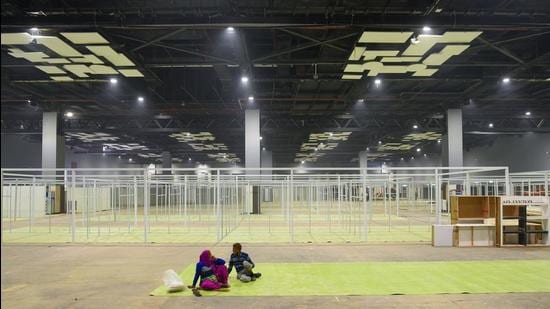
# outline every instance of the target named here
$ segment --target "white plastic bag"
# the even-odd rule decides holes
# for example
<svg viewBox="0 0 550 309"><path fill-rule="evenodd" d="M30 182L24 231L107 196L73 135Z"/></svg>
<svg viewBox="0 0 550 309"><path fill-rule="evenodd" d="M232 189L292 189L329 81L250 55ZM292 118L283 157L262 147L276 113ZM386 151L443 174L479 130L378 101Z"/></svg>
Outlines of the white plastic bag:
<svg viewBox="0 0 550 309"><path fill-rule="evenodd" d="M165 271L163 277L164 284L169 292L175 292L182 291L184 288L184 284L182 280L174 270L170 269L170 270Z"/></svg>

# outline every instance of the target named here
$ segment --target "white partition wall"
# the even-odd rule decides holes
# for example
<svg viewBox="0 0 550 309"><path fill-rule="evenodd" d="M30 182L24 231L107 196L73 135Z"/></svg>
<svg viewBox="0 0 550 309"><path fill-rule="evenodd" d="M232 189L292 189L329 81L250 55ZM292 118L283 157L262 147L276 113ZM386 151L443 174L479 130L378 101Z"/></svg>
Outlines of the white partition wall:
<svg viewBox="0 0 550 309"><path fill-rule="evenodd" d="M146 169L59 169L56 176L47 176L42 169L2 169L2 242L142 242L173 243L264 242L342 243L351 242L386 243L398 242L429 243L431 239L431 224L448 224L449 215L443 202L449 194L464 194L467 186L473 195L505 195L508 184L515 186L522 181L531 181L532 194L548 193L547 173L532 175L508 175L506 167L457 167L389 168L343 168L339 169L319 168L300 169L270 168L271 174L228 168L201 170L200 174L194 169L172 169L173 175L161 173L150 175ZM45 186L63 185L65 196L64 213L50 214L44 211ZM247 197L255 187L271 188L273 199L263 201L261 214L251 214L251 200ZM453 192L449 192L450 184L458 184Z"/></svg>

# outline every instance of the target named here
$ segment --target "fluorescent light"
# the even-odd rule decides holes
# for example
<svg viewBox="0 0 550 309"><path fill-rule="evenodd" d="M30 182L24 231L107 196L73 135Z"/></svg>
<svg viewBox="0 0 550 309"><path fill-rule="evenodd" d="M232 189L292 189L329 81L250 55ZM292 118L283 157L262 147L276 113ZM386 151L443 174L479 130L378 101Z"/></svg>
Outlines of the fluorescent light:
<svg viewBox="0 0 550 309"><path fill-rule="evenodd" d="M494 124L493 126L493 123L489 123L488 127L489 125L489 128L493 128Z"/></svg>
<svg viewBox="0 0 550 309"><path fill-rule="evenodd" d="M254 101L254 97L253 96L249 96L248 99L248 101L252 101L250 102Z"/></svg>
<svg viewBox="0 0 550 309"><path fill-rule="evenodd" d="M247 82L248 84L249 78L247 76L243 76L242 78L241 76L241 82L246 84Z"/></svg>
<svg viewBox="0 0 550 309"><path fill-rule="evenodd" d="M413 125L413 129L417 129L418 127L418 125Z"/></svg>
<svg viewBox="0 0 550 309"><path fill-rule="evenodd" d="M113 84L117 84L118 82L119 81L115 78L110 78L110 83Z"/></svg>
<svg viewBox="0 0 550 309"><path fill-rule="evenodd" d="M137 101L141 103L144 102L144 97L140 96L139 96L137 100L139 100Z"/></svg>
<svg viewBox="0 0 550 309"><path fill-rule="evenodd" d="M510 78L506 77L502 79L502 82L506 84L510 82Z"/></svg>
<svg viewBox="0 0 550 309"><path fill-rule="evenodd" d="M431 27L427 26L425 26L422 28L423 32L431 32L432 28L431 30Z"/></svg>
<svg viewBox="0 0 550 309"><path fill-rule="evenodd" d="M225 29L229 32L234 32L235 28L233 27L228 27Z"/></svg>
<svg viewBox="0 0 550 309"><path fill-rule="evenodd" d="M531 114L530 110L529 112L528 110L525 114L526 116L530 116Z"/></svg>
<svg viewBox="0 0 550 309"><path fill-rule="evenodd" d="M419 152L421 151L421 148L417 148L416 151Z"/></svg>
<svg viewBox="0 0 550 309"><path fill-rule="evenodd" d="M74 115L74 113L72 112L67 112L65 115L69 118L73 117Z"/></svg>

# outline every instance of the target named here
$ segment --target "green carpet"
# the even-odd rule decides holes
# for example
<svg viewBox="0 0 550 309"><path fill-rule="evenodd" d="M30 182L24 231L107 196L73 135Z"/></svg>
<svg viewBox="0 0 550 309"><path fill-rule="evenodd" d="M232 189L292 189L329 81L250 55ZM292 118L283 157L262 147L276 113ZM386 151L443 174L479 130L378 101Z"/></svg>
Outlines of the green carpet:
<svg viewBox="0 0 550 309"><path fill-rule="evenodd" d="M550 260L499 260L495 261L448 261L426 262L377 262L355 263L257 263L257 271L264 275L255 282L245 283L236 280L234 271L230 276L231 288L227 291L202 291L203 296L303 296L326 295L367 295L471 293L545 292L550 292ZM150 293L154 296L193 296L189 289L176 293L168 293L163 285ZM192 284L194 265L190 265L181 274L185 285Z"/></svg>

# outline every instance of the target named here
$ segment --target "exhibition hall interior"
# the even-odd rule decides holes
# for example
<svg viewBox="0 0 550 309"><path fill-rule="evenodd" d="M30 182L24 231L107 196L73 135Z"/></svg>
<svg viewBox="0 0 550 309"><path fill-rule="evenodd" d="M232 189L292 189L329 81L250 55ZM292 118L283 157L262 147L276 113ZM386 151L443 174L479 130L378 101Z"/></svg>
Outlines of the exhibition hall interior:
<svg viewBox="0 0 550 309"><path fill-rule="evenodd" d="M5 1L1 1L1 304L7 308L546 308L550 303L550 3L539 0L317 0L217 0Z"/></svg>

